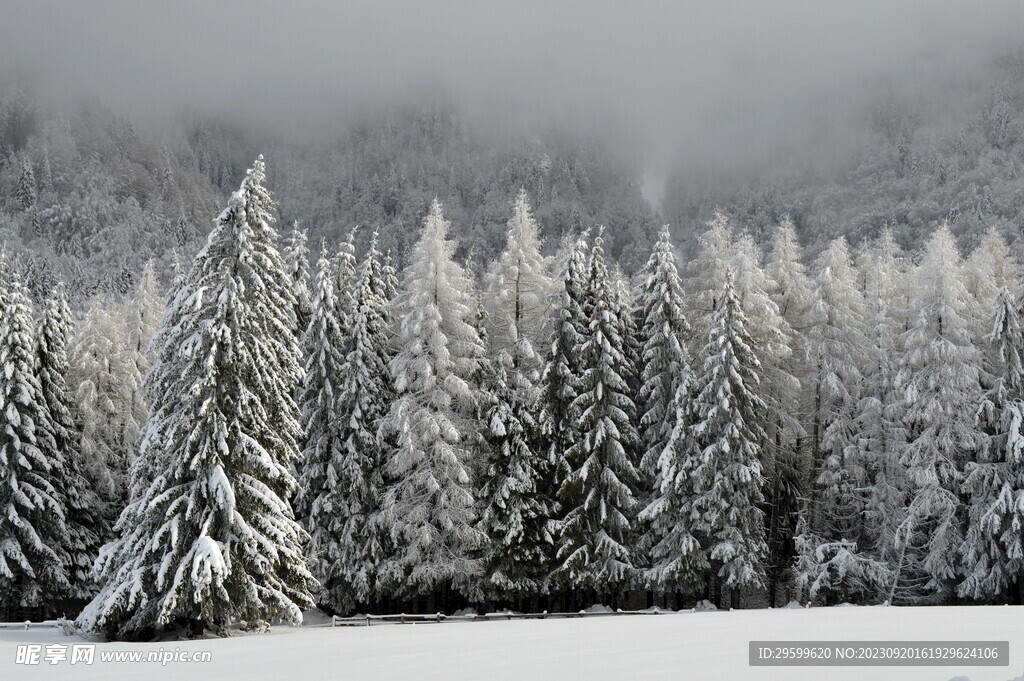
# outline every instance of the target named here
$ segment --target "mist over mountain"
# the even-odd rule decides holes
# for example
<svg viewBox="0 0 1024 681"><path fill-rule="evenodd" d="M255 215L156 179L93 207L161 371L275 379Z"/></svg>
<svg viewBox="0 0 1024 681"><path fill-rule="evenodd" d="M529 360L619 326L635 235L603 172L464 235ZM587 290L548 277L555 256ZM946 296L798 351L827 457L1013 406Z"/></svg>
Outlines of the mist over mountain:
<svg viewBox="0 0 1024 681"><path fill-rule="evenodd" d="M984 225L999 223L1012 241L1020 220L1015 188L1020 154L1022 57L1012 32L1024 15L1017 3L988 3L983 12L955 3L859 3L856 8L785 2L762 6L646 3L632 10L574 2L483 9L474 3L444 2L412 13L389 3L311 3L296 11L257 1L241 13L228 4L182 3L173 9L111 3L11 3L0 36L6 70L0 85L0 230L9 250L27 249L39 277L82 279L84 291L130 276L150 257L166 275L172 248L184 259L197 249L222 201L257 155L264 153L283 228L297 220L318 241L338 242L356 225L360 249L377 229L383 246L402 258L435 195L444 203L464 256L471 251L484 260L500 251L511 199L521 187L530 194L549 252L569 233L605 223L609 252L629 272L645 260L661 222L670 222L677 247L689 257L696 236L717 206L760 240L788 213L811 255L836 234L855 242L891 225L903 246L911 247L943 218L969 248ZM31 215L18 207L17 188L26 160L41 183Z"/></svg>

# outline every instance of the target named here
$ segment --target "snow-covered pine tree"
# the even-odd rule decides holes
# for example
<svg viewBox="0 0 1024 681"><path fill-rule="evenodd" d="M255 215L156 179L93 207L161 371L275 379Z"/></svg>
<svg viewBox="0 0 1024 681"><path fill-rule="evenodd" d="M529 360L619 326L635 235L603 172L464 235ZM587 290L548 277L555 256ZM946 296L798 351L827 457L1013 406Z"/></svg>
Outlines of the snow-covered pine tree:
<svg viewBox="0 0 1024 681"><path fill-rule="evenodd" d="M381 270L381 275L382 289L381 294L384 299L388 301L393 301L397 296L400 288L396 269L394 264L390 248L385 253L382 261Z"/></svg>
<svg viewBox="0 0 1024 681"><path fill-rule="evenodd" d="M307 235L305 230L301 229L296 221L288 238L285 243L282 253L288 275L292 283L292 291L295 301L293 327L296 338L301 340L308 326L312 311L311 295L309 288L309 250L307 246Z"/></svg>
<svg viewBox="0 0 1024 681"><path fill-rule="evenodd" d="M765 436L762 422L767 406L758 393L760 364L753 341L746 328L746 320L741 303L735 294L731 270L726 268L724 283L700 357L703 361L696 383L697 390L687 417L689 424L687 462L681 468L687 479L676 482L690 494L688 532L697 538L710 565L711 594L717 593L719 586L730 590L734 607L740 604L740 592L743 588L763 586L766 551L763 510L763 489L759 445ZM685 534L677 531L676 536L685 539ZM695 556L692 562L699 565L700 558Z"/></svg>
<svg viewBox="0 0 1024 681"><path fill-rule="evenodd" d="M957 550L963 541L963 508L960 500L962 471L981 443L973 415L981 400L980 377L980 352L972 343L972 299L964 284L962 262L949 226L941 225L928 241L917 275L916 297L913 303L914 325L905 337L906 352L898 380L903 391L906 408L905 420L909 441L902 458L912 488L910 502L897 536L910 568L919 567L925 580L918 597L943 599L951 593L958 576ZM897 565L897 579L904 579L903 566Z"/></svg>
<svg viewBox="0 0 1024 681"><path fill-rule="evenodd" d="M67 540L63 492L54 483L62 474L62 462L48 459L47 454L57 452L43 396L35 371L35 344L32 333L33 321L28 296L17 275L6 271L6 265L0 255L0 368L0 404L5 405L0 415L0 504L4 509L0 519L0 603L9 617L21 617L18 607L43 607L55 597L71 593L66 570L70 559L64 550Z"/></svg>
<svg viewBox="0 0 1024 681"><path fill-rule="evenodd" d="M539 418L541 433L552 475L548 491L554 495L570 470L566 457L567 452L579 439L579 415L574 408L584 369L581 362L581 349L589 334L588 323L583 312L587 273L587 234L572 238L566 255L561 285L556 289L551 337L548 343L542 382L541 412Z"/></svg>
<svg viewBox="0 0 1024 681"><path fill-rule="evenodd" d="M809 526L812 531L837 532L852 540L857 539L861 533L859 492L864 482L864 472L856 455L856 417L865 345L863 299L856 285L856 275L845 239L839 237L819 256L809 298L807 343L811 373L808 388L811 392L812 411L810 433L814 459L813 476L815 493Z"/></svg>
<svg viewBox="0 0 1024 681"><path fill-rule="evenodd" d="M21 165L15 193L19 208L24 212L32 211L36 206L38 195L36 181L32 165L29 158L25 157Z"/></svg>
<svg viewBox="0 0 1024 681"><path fill-rule="evenodd" d="M382 567L381 579L400 596L445 595L449 587L464 591L473 590L482 568L477 554L487 540L477 527L469 451L477 436L472 418L477 406L473 383L484 351L474 324L475 312L471 283L463 269L452 259L454 244L447 237L449 223L444 219L439 201L434 200L406 269L403 290L395 301L399 321L398 353L389 364L397 396L382 424L381 435L394 443L385 465L387 488L383 496L381 518L388 528L396 550Z"/></svg>
<svg viewBox="0 0 1024 681"><path fill-rule="evenodd" d="M777 541L771 546L777 549L782 541L788 545L789 537L779 537L780 515L783 520L798 507L800 490L798 462L792 448L787 445L787 437L802 430L797 414L801 383L790 371L796 334L780 311L771 293L776 285L761 266L762 252L749 234L742 234L735 240L731 262L735 292L746 316L746 328L756 348L760 366L759 374L760 384L759 393L769 409L762 420L765 437L759 444L765 495L764 507L770 536ZM771 595L775 593L778 583L791 565L783 562L777 551L767 557L766 569Z"/></svg>
<svg viewBox="0 0 1024 681"><path fill-rule="evenodd" d="M492 592L520 595L538 593L542 588L553 543L552 522L555 506L544 483L550 478L550 467L539 429L543 359L538 350L547 331L551 284L545 259L541 255L538 228L531 215L525 191L520 191L513 205L513 214L508 223L507 244L501 256L487 272L488 309L487 320L490 353L495 359L488 392L492 403L483 416L488 456L481 493L482 511L480 526L491 540L486 562L485 586Z"/></svg>
<svg viewBox="0 0 1024 681"><path fill-rule="evenodd" d="M195 259L187 288L177 299L161 341L182 341L173 352L161 353L152 414L140 457L150 469L151 482L146 489L134 488L132 502L121 518L121 537L103 550L97 567L104 580L101 591L78 618L84 628L127 638L178 622L221 629L233 621L260 628L267 621L302 622L301 609L313 606L309 591L315 584L304 564L301 545L307 536L294 520L286 498L296 485L289 469L299 454L295 441L301 432L292 395L301 374L298 346L291 332L292 287L276 247L271 198L264 185L265 171L261 156L218 218L206 244Z"/></svg>
<svg viewBox="0 0 1024 681"><path fill-rule="evenodd" d="M345 612L380 596L376 575L389 550L389 541L379 520L383 483L384 451L377 437L378 422L386 414L393 397L388 369L388 316L387 301L380 297L380 260L375 233L360 268L355 296L349 350L341 367L333 417L339 422L341 441L339 457L333 464L335 480L322 505L317 530L330 536L323 577L319 577L333 610Z"/></svg>
<svg viewBox="0 0 1024 681"><path fill-rule="evenodd" d="M682 383L689 380L690 367L687 346L690 328L684 313L684 298L667 224L660 231L656 246L641 274L643 281L640 297L640 338L643 343L640 366L641 385L638 395L638 407L644 452L640 468L642 474L650 478L655 475L659 459L666 446L674 428L675 401Z"/></svg>
<svg viewBox="0 0 1024 681"><path fill-rule="evenodd" d="M302 385L298 392L298 402L303 433L297 492L293 503L296 517L303 522L311 538L307 546L307 555L314 575L323 586L326 568L321 557L327 554L334 541L330 520L334 513L335 490L342 458L342 421L337 417L335 398L340 388L341 368L347 353L347 338L338 320L334 270L324 242L314 275L310 317L302 343L307 357Z"/></svg>
<svg viewBox="0 0 1024 681"><path fill-rule="evenodd" d="M21 166L16 189L16 196L19 208L24 212L29 214L34 234L40 237L42 229L38 207L38 191L32 165L30 159L26 156Z"/></svg>
<svg viewBox="0 0 1024 681"><path fill-rule="evenodd" d="M70 597L85 600L96 592L92 569L100 544L99 529L104 525L100 515L102 507L99 497L83 474L79 432L67 379L69 372L67 347L74 328L64 283L58 283L46 300L36 346L35 369L40 388L40 395L53 438L36 439L44 455L53 465L54 484L64 503L66 533L62 543L68 562L65 567L71 590ZM53 451L45 451L45 447L52 443Z"/></svg>
<svg viewBox="0 0 1024 681"><path fill-rule="evenodd" d="M333 268L336 276L335 289L337 300L337 308L336 313L342 328L346 330L350 328L351 319L354 313L356 282L358 274L358 264L355 248L355 239L358 227L353 227L349 232L347 238L341 245L333 260Z"/></svg>
<svg viewBox="0 0 1024 681"><path fill-rule="evenodd" d="M683 310L683 293L668 228L666 224L661 230L654 250L640 274L641 287L636 314L640 329L639 387L637 393L637 408L642 450L638 470L641 476L640 497L645 508L661 495L658 463L672 436L680 409L688 407L688 394L679 391L682 384L690 385L689 355L687 349L690 329ZM637 552L645 564L649 561L652 545L659 541L662 530L652 531L649 524L653 517L643 513L639 518ZM648 586L661 590L661 574L648 570Z"/></svg>
<svg viewBox="0 0 1024 681"><path fill-rule="evenodd" d="M986 393L977 414L977 423L983 433L977 459L966 464L962 488L968 499L968 519L966 537L960 548L964 578L956 590L961 597L988 602L1019 602L1024 592L1024 438L1024 337L1016 296L1003 287L997 295L992 329L987 339L992 348L989 372L993 377L992 386Z"/></svg>
<svg viewBox="0 0 1024 681"><path fill-rule="evenodd" d="M570 587L616 598L617 592L635 576L632 536L639 476L629 454L629 448L639 439L629 415L634 408L623 372L627 369L620 321L616 314L616 292L604 259L603 238L599 230L592 248L584 309L588 311L589 332L581 349L581 364L584 370L577 397L571 407L579 416L580 437L566 453L570 471L558 493L558 500L566 511L559 530L555 578Z"/></svg>

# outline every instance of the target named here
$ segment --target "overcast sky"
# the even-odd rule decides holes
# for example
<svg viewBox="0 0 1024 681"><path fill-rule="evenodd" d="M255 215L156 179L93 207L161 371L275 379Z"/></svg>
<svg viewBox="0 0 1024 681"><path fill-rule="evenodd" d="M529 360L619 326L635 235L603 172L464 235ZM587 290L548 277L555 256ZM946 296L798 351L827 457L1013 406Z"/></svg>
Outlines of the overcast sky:
<svg viewBox="0 0 1024 681"><path fill-rule="evenodd" d="M92 93L117 110L136 116L194 106L229 112L245 110L259 119L299 128L351 107L367 107L439 85L474 109L511 111L528 118L572 120L590 125L615 120L658 164L678 153L700 156L719 146L741 150L799 130L809 120L836 117L855 108L867 85L886 78L909 90L975 69L999 48L1024 35L1024 1L775 0L668 2L426 0L405 2L334 0L285 1L101 0L0 0L0 63L35 70L60 91Z"/></svg>

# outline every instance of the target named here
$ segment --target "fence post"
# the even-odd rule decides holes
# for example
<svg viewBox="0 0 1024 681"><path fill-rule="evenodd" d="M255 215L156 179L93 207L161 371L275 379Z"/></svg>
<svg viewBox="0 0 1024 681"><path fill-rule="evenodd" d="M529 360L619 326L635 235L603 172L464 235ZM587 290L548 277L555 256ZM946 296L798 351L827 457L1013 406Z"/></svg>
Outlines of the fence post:
<svg viewBox="0 0 1024 681"><path fill-rule="evenodd" d="M370 616L368 612L366 615L366 626L369 627L370 625Z"/></svg>

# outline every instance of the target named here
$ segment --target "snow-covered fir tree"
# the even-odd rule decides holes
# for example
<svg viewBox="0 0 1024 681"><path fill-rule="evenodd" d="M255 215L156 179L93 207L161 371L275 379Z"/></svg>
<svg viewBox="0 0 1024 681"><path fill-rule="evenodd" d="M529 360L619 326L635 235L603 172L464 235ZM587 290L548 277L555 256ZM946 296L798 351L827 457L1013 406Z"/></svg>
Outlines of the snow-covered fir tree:
<svg viewBox="0 0 1024 681"><path fill-rule="evenodd" d="M634 407L624 375L627 369L621 323L617 316L616 292L604 259L603 238L600 231L595 238L591 254L584 309L588 311L588 332L580 353L584 371L572 409L579 415L580 437L565 454L570 470L558 493L558 499L566 511L559 527L555 579L573 588L590 590L605 595L614 594L635 576L632 528L637 506L636 494L639 476L628 451L637 444L638 436L630 417Z"/></svg>
<svg viewBox="0 0 1024 681"><path fill-rule="evenodd" d="M140 456L152 474L147 487L134 486L132 502L121 518L119 539L104 548L97 566L104 586L78 619L85 629L123 637L139 636L177 622L189 623L194 631L242 622L247 628L264 627L267 621L302 622L301 610L312 606L313 579L305 567L301 544L306 538L286 500L297 484L289 471L299 455L295 440L300 434L297 409L292 397L301 374L298 345L290 331L293 296L290 282L276 247L277 235L272 225L273 202L265 186L265 168L260 156L218 218L203 250L196 256L189 284L165 323L174 327L161 335L162 342L181 342L175 350L160 356L171 364L155 369L154 404Z"/></svg>
<svg viewBox="0 0 1024 681"><path fill-rule="evenodd" d="M380 259L375 234L358 274L348 351L340 368L334 411L340 433L340 447L328 478L328 488L319 506L315 503L309 524L310 530L321 534L320 571L313 571L323 586L333 610L345 612L380 596L376 575L389 550L389 540L379 519L383 484L384 449L377 437L377 423L386 414L393 397L388 369L388 329L389 323L387 302L380 295Z"/></svg>
<svg viewBox="0 0 1024 681"><path fill-rule="evenodd" d="M676 400L680 385L689 380L690 365L687 348L690 326L685 316L683 294L668 226L661 229L656 247L642 272L643 288L640 294L640 338L643 344L641 355L640 372L641 383L638 395L638 408L644 451L641 466L644 475L653 476L656 471L658 460L666 446L674 426L674 416L677 406Z"/></svg>
<svg viewBox="0 0 1024 681"><path fill-rule="evenodd" d="M967 461L974 457L980 443L973 416L981 400L980 379L980 352L972 343L972 298L963 281L963 267L957 246L946 224L938 228L928 242L918 271L913 304L913 326L906 335L904 363L899 376L905 404L905 420L909 441L902 458L911 486L910 502L898 533L902 561L897 566L897 580L911 580L918 574L922 582L916 596L923 598L945 598L953 589L958 577L957 551L963 540L963 520L960 501L962 472Z"/></svg>
<svg viewBox="0 0 1024 681"><path fill-rule="evenodd" d="M525 191L520 191L513 205L513 214L508 223L506 248L487 274L489 311L487 317L489 351L495 359L488 392L492 402L483 417L489 459L481 492L482 507L481 528L492 540L487 558L485 586L500 593L534 594L542 588L553 541L552 520L555 506L545 486L551 469L540 433L541 377L545 362L539 351L547 330L551 283L545 260L541 255L538 228L531 215Z"/></svg>
<svg viewBox="0 0 1024 681"><path fill-rule="evenodd" d="M583 313L587 273L587 235L571 237L565 257L561 285L556 289L551 337L548 343L541 385L542 391L539 423L552 478L547 486L549 494L555 494L570 470L566 454L579 439L579 413L574 409L583 373L581 349L589 334L588 322Z"/></svg>
<svg viewBox="0 0 1024 681"><path fill-rule="evenodd" d="M62 496L66 530L63 545L67 560L66 570L71 589L70 596L77 599L89 598L95 591L92 569L100 544L99 530L103 527L100 499L82 471L83 465L79 431L75 416L75 408L67 381L69 370L67 347L73 328L66 287L60 282L46 300L36 346L35 369L40 388L40 396L53 438L36 439L45 457L52 462L55 486ZM51 442L53 451L44 451Z"/></svg>
<svg viewBox="0 0 1024 681"><path fill-rule="evenodd" d="M758 393L760 365L741 304L734 291L732 273L728 268L705 344L700 354L701 368L695 382L695 395L689 410L686 459L678 469L686 478L675 483L691 495L686 507L690 532L696 538L710 566L711 594L722 588L730 590L734 605L739 604L740 589L763 586L766 551L764 518L762 509L763 491L759 443L764 440L763 420L767 405ZM685 534L677 528L675 535L678 545L686 546ZM663 480L669 480L665 472L673 469L663 463ZM691 561L698 565L701 559L695 556Z"/></svg>
<svg viewBox="0 0 1024 681"><path fill-rule="evenodd" d="M46 458L57 453L43 394L35 370L36 349L32 331L33 319L27 293L17 275L6 272L6 264L0 258L0 368L0 401L4 406L0 416L0 487L0 504L5 510L0 516L0 604L10 616L20 616L19 607L44 607L56 597L72 595L66 569L71 559L64 550L69 539L66 528L64 491L55 484L63 475L63 461Z"/></svg>
<svg viewBox="0 0 1024 681"><path fill-rule="evenodd" d="M399 319L398 352L389 365L397 396L382 424L381 434L392 443L385 468L387 487L382 500L382 520L388 528L396 550L382 567L382 578L390 589L403 596L434 594L444 597L447 590L472 591L482 570L478 554L487 540L477 526L470 454L476 435L472 416L478 407L473 384L484 351L476 327L471 283L464 270L452 259L454 244L447 238L449 223L444 219L439 201L434 201L424 223L419 241L414 246L395 308Z"/></svg>
<svg viewBox="0 0 1024 681"><path fill-rule="evenodd" d="M348 348L348 337L339 324L334 273L326 244L323 244L314 277L310 318L302 343L307 355L303 381L297 397L303 433L297 492L294 501L295 516L303 521L311 537L307 550L313 573L323 585L325 568L321 564L321 555L327 553L334 540L329 523L335 512L333 505L342 457L342 422L336 415L336 396L340 388L341 370Z"/></svg>
<svg viewBox="0 0 1024 681"><path fill-rule="evenodd" d="M25 212L32 211L36 206L38 198L38 191L35 177L31 161L26 156L21 165L16 188L16 198L20 209Z"/></svg>
<svg viewBox="0 0 1024 681"><path fill-rule="evenodd" d="M309 250L307 246L307 233L295 222L282 250L282 256L285 262L286 269L292 284L292 291L295 301L293 326L297 338L301 339L309 325L312 312L311 294L309 288Z"/></svg>
<svg viewBox="0 0 1024 681"><path fill-rule="evenodd" d="M956 588L960 596L987 602L1018 602L1024 586L1024 434L1024 331L1021 326L1020 311L1016 296L1004 287L997 294L991 333L986 337L992 348L989 372L993 377L992 386L986 393L977 414L977 422L981 432L981 442L976 460L965 465L962 489L968 500L968 520L965 540L959 548L964 579Z"/></svg>

